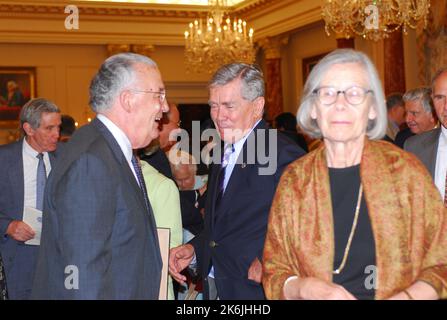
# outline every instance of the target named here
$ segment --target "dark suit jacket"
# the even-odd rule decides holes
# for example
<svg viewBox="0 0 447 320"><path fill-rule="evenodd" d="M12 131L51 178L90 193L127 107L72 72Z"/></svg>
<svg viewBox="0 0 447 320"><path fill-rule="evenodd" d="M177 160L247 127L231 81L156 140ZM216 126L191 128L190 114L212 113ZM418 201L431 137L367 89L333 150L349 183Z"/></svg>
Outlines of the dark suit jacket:
<svg viewBox="0 0 447 320"><path fill-rule="evenodd" d="M28 299L30 296L39 246L29 245L24 244L6 236L6 231L10 223L14 220L23 220L24 198L24 182L23 159L22 149L23 147L23 138L20 141L5 145L0 146L0 234L0 252L3 258L5 271L8 281L8 290L10 299ZM54 154L50 153L49 155L52 167L54 164Z"/></svg>
<svg viewBox="0 0 447 320"><path fill-rule="evenodd" d="M430 173L433 179L435 174L437 153L439 139L441 132L441 127L413 136L407 139L404 145L404 149L416 155L419 159L426 167Z"/></svg>
<svg viewBox="0 0 447 320"><path fill-rule="evenodd" d="M100 120L96 119L92 123L77 130L66 146L64 151L52 171L46 186L42 238L32 295L33 299L158 299L161 272L161 260L153 213L147 210L141 190L117 142Z"/></svg>
<svg viewBox="0 0 447 320"><path fill-rule="evenodd" d="M266 130L266 141L256 139L256 135L263 130L267 129L267 124L262 120L249 136L242 149L219 206L216 208L216 198L218 194L218 176L221 166L214 163L211 167L205 211L205 227L202 233L191 241L194 247L200 271L207 287L208 274L212 264L214 268L216 285L220 299L265 299L262 286L248 279L248 270L251 263L257 256L262 261L262 254L267 227L268 215L277 184L284 169L291 162L306 153L295 143L279 134L273 145L269 144L269 137L272 131ZM260 175L258 169L268 167L256 154L266 154L265 149L273 153L273 157L277 162L277 168L272 175ZM248 140L254 137L256 141L256 153L247 155ZM251 156L255 161L251 165L248 160ZM205 290L205 298L208 298L208 290ZM244 156L244 161L239 160Z"/></svg>
<svg viewBox="0 0 447 320"><path fill-rule="evenodd" d="M399 131L396 136L394 142L394 144L402 149L404 149L404 145L406 140L415 135L411 132L410 128L407 127Z"/></svg>

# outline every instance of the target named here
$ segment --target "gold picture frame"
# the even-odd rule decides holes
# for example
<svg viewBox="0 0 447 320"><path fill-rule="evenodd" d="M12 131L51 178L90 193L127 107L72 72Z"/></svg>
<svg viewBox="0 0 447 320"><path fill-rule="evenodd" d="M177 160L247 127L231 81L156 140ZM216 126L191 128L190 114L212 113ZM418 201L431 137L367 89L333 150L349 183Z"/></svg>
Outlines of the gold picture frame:
<svg viewBox="0 0 447 320"><path fill-rule="evenodd" d="M5 129L14 129L18 128L20 109L29 100L36 97L36 71L35 67L0 67L0 128Z"/></svg>

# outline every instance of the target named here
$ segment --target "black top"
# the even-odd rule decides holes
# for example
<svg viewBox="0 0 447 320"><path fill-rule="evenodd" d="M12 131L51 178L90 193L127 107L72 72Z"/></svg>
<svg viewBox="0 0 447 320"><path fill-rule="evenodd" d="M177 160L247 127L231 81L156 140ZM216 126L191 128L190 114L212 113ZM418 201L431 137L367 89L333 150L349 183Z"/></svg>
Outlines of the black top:
<svg viewBox="0 0 447 320"><path fill-rule="evenodd" d="M375 244L364 195L363 192L357 226L353 238L345 266L339 275L333 274L333 282L341 285L358 299L374 299L375 294L374 285L378 283L373 278L377 273L374 266L376 265L375 254ZM334 265L333 270L340 267L353 223L360 184L360 165L356 165L348 168L329 168L330 183L333 211L335 246Z"/></svg>

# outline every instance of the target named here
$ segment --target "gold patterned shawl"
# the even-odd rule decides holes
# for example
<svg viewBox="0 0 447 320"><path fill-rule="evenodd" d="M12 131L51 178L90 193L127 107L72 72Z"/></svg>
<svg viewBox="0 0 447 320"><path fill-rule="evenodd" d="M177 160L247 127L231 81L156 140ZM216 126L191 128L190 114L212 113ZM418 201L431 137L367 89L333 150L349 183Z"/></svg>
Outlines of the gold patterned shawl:
<svg viewBox="0 0 447 320"><path fill-rule="evenodd" d="M380 141L370 141L366 139L360 166L360 174L375 241L377 277L376 299L386 299L408 287L418 280L424 281L433 286L441 298L447 298L447 211L444 207L439 193L433 183L430 175L416 157L386 142ZM281 299L285 280L294 275L301 277L315 277L331 282L334 256L334 238L332 209L329 178L324 144L314 151L290 164L286 169L278 186L271 208L263 258L263 283L267 299Z"/></svg>

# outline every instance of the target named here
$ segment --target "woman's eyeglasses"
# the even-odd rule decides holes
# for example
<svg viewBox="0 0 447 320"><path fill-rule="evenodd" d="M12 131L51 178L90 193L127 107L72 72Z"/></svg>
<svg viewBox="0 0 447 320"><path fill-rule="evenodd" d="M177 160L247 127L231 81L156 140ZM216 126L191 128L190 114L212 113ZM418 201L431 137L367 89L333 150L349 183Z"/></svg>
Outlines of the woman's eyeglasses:
<svg viewBox="0 0 447 320"><path fill-rule="evenodd" d="M339 90L333 87L321 87L313 91L313 94L316 95L320 103L324 105L331 105L335 103L337 99L339 94L342 93L345 99L349 104L354 105L358 105L364 102L368 93L372 93L373 91L365 88L353 86L344 90Z"/></svg>

